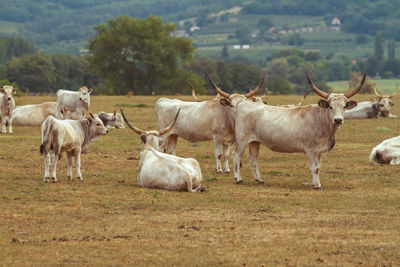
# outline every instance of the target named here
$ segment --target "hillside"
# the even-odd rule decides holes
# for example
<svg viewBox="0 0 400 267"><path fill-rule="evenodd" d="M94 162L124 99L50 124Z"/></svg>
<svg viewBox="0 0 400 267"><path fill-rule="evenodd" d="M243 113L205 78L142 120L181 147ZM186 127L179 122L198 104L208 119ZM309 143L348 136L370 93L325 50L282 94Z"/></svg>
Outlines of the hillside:
<svg viewBox="0 0 400 267"><path fill-rule="evenodd" d="M400 40L400 29L394 25L398 25L399 6L395 0L363 1L347 1L341 0L333 2L327 0L315 1L295 0L273 1L269 0L257 1L233 0L214 1L210 0L149 0L145 1L135 0L81 0L68 0L38 1L17 0L4 2L0 11L0 36L18 36L34 43L35 47L47 53L62 53L77 54L85 47L87 38L91 37L94 32L92 27L101 23L106 23L108 19L125 14L134 17L144 18L151 14L161 16L165 22L175 22L181 34L189 34L198 50L198 55L214 56L220 54L224 45L228 45L228 51L231 56L239 56L247 58L252 63L258 63L277 49L296 46L301 49L319 51L321 55L342 52L353 57L366 57L372 53L374 35L379 31L383 32L387 39ZM234 50L233 46L241 43L251 45L248 50ZM340 25L331 25L332 19L336 17L340 19ZM201 29L194 32L189 32L192 26L197 26Z"/></svg>

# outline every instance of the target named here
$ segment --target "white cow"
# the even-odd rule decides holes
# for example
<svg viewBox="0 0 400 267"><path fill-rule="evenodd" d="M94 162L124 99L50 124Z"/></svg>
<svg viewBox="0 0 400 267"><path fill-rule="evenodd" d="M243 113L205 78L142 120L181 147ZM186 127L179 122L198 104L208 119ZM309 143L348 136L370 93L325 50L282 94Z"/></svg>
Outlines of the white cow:
<svg viewBox="0 0 400 267"><path fill-rule="evenodd" d="M216 172L222 173L221 159L223 162L224 172L230 172L228 159L230 148L234 141L234 121L228 116L229 112L229 107L225 107L220 104L221 99L215 99L207 101L197 102L191 102L174 99L169 99L163 97L157 100L155 108L158 129L164 129L172 120L177 111L181 110L179 118L176 123L175 127L169 132L162 136L163 140L161 147L167 152L175 155L178 137L180 137L190 142L208 141L212 140L214 143L216 162ZM250 99L255 95L262 86L265 77L265 73L256 89L249 93L242 96Z"/></svg>
<svg viewBox="0 0 400 267"><path fill-rule="evenodd" d="M41 126L46 118L51 115L55 117L56 115L56 106L57 106L56 102L45 102L40 104L32 105L17 106L14 110L12 116L14 126Z"/></svg>
<svg viewBox="0 0 400 267"><path fill-rule="evenodd" d="M370 161L375 164L384 164L399 165L400 163L400 136L398 136L385 140L381 143L372 149L371 153L369 157Z"/></svg>
<svg viewBox="0 0 400 267"><path fill-rule="evenodd" d="M312 182L314 188L321 189L319 174L320 166L322 157L332 149L335 144L335 133L339 127L343 122L344 110L355 107L358 103L347 100L361 90L366 78L365 72L360 85L352 91L345 94L334 93L328 94L321 91L313 84L307 72L307 80L314 92L324 99L319 100L318 105L313 105L291 108L263 105L249 101L241 95L225 93L209 78L213 86L219 94L226 99L220 102L222 105L231 106L231 116L235 122L235 133L236 143L234 155L234 177L237 183L242 183L242 178L240 174L240 166L241 158L247 145L249 145L249 160L256 182L264 183L259 172L257 163L260 145L262 144L274 151L278 152L293 153L306 153L309 159L311 172L313 177Z"/></svg>
<svg viewBox="0 0 400 267"><path fill-rule="evenodd" d="M375 94L378 98L378 104L379 102L382 106L383 104L382 110L379 114L379 117L387 118L386 117L392 118L396 118L397 116L390 113L390 110L393 105L394 105L390 98L394 97L397 93L399 88L398 89L398 84L396 84L396 89L393 95L383 95L378 92L375 86L374 87L374 92Z"/></svg>
<svg viewBox="0 0 400 267"><path fill-rule="evenodd" d="M179 114L179 110L171 124L164 129L159 131L155 130L149 131L142 130L130 124L121 109L121 113L128 127L138 134L139 134L142 142L142 148L140 156L138 182L140 186L150 188L155 188L174 191L203 192L204 188L201 186L202 176L201 170L198 161L192 158L183 158L161 152L160 142L162 141L161 136L173 128L174 125Z"/></svg>
<svg viewBox="0 0 400 267"><path fill-rule="evenodd" d="M51 176L52 182L57 182L56 173L57 162L62 152L66 151L67 163L67 179L72 180L72 157L75 157L77 178L82 181L82 175L80 169L80 155L85 152L89 144L100 136L108 133L108 131L96 114L94 115L90 114L90 118L79 120L59 120L50 115L44 122L41 128L42 138L40 149L41 154L44 154L44 160L45 168L44 181L47 182ZM50 166L52 170L50 175Z"/></svg>
<svg viewBox="0 0 400 267"><path fill-rule="evenodd" d="M92 89L88 89L86 86L79 88L79 91L73 91L65 90L61 89L57 91L57 113L56 115L58 119L63 119L68 118L68 112L77 113L78 119L83 119L86 115L90 108L90 94L92 93Z"/></svg>
<svg viewBox="0 0 400 267"><path fill-rule="evenodd" d="M98 115L101 120L102 120L104 125L108 128L125 128L124 122L120 113L116 113L116 111L113 112L115 113L111 113L99 112Z"/></svg>
<svg viewBox="0 0 400 267"><path fill-rule="evenodd" d="M12 120L13 109L15 108L15 102L12 96L16 93L16 89L12 87L14 86L5 85L0 90L0 117L1 131L2 133L6 133L6 127L8 124L9 128L9 133L13 133L12 127L13 118Z"/></svg>

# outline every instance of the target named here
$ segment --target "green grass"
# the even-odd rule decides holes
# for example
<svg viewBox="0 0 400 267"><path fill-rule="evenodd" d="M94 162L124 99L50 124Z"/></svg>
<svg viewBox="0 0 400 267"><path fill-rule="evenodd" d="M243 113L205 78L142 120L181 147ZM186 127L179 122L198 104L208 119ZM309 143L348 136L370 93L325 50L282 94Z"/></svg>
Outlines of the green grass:
<svg viewBox="0 0 400 267"><path fill-rule="evenodd" d="M372 79L371 81L375 83L376 85L377 90L380 92L394 93L396 89L396 84L400 81L396 79ZM335 91L339 92L347 90L349 88L348 81L334 81L332 82L327 82L328 86L332 87Z"/></svg>

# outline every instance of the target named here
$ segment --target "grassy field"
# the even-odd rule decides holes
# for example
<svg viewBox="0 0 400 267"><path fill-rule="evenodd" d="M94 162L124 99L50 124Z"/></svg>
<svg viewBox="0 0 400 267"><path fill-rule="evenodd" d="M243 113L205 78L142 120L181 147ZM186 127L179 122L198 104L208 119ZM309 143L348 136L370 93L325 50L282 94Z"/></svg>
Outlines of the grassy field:
<svg viewBox="0 0 400 267"><path fill-rule="evenodd" d="M83 182L67 181L65 154L58 165L58 184L43 183L43 157L38 153L41 140L39 127L14 127L14 134L0 134L0 265L147 265L252 266L297 265L301 266L330 265L400 265L399 237L400 225L400 169L396 166L375 166L368 162L368 155L373 147L385 139L399 135L400 125L398 119L346 121L336 135L336 146L323 160L321 168L321 180L324 190L313 190L307 158L302 154L280 154L261 147L259 162L260 171L266 183L260 186L253 179L246 155L244 155L242 173L245 182L241 185L234 184L233 174L216 174L212 142L191 143L179 139L177 154L184 157L195 157L201 165L206 193L173 192L140 188L137 181L140 146L139 137L129 129L115 129L90 145L88 153L82 155ZM112 111L123 105L127 116L133 124L143 129L155 129L154 104L158 97L116 97L94 96L92 100L91 112ZM298 103L300 96L271 96L268 100L270 104ZM15 99L19 104L38 103L55 99L48 97L23 97ZM400 115L400 102L395 98L394 114ZM306 104L317 102L319 97L311 96L306 99ZM354 100L369 100L370 95L359 95ZM190 96L181 96L180 99L189 100ZM211 97L201 96L205 100Z"/></svg>
<svg viewBox="0 0 400 267"><path fill-rule="evenodd" d="M396 89L396 84L398 84L400 80L394 79L378 79L374 80L372 79L371 81L376 84L376 87L379 92L384 93L394 93ZM338 92L347 90L349 87L349 85L348 81L335 81L333 82L327 82L327 83L330 87L334 88L334 90Z"/></svg>

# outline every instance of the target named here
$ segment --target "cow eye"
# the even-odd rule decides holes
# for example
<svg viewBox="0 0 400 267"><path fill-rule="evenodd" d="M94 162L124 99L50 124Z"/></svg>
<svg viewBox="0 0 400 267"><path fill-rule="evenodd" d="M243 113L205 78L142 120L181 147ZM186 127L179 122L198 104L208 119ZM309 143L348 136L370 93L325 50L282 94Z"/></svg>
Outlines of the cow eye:
<svg viewBox="0 0 400 267"><path fill-rule="evenodd" d="M100 126L100 124L98 123L95 125Z"/></svg>

